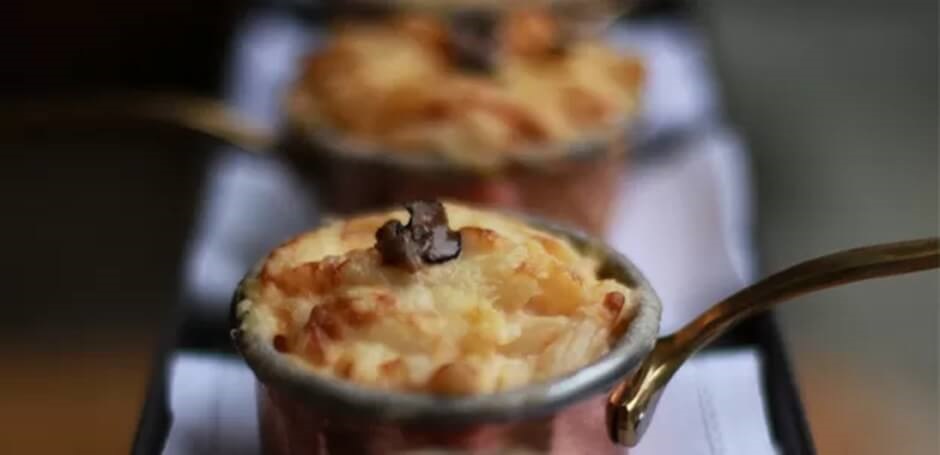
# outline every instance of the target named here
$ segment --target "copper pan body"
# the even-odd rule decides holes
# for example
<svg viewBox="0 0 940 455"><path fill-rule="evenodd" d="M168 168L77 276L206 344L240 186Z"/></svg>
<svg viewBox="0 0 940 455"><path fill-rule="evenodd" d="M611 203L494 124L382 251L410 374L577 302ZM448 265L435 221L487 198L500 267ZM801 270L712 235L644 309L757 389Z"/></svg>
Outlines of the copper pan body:
<svg viewBox="0 0 940 455"><path fill-rule="evenodd" d="M396 205L416 199L453 199L488 207L528 213L583 230L595 235L602 235L607 227L611 209L616 199L627 164L626 141L621 133L614 137L579 145L577 149L558 158L536 163L514 163L498 170L485 172L456 168L451 164L402 159L400 153L385 151L364 156L348 153L348 148L309 136L291 135L282 148L288 159L315 188L325 209L331 213L348 214Z"/></svg>
<svg viewBox="0 0 940 455"><path fill-rule="evenodd" d="M446 397L371 389L313 374L274 349L272 341L239 329L240 321L233 312L233 342L258 379L257 401L264 454L273 455L442 453L453 454L496 454L513 453L564 454L591 454L624 453L626 449L613 443L605 419L609 393L621 381L637 369L652 348L658 336L661 304L646 280L629 260L601 242L578 231L534 218L523 218L535 226L569 239L575 247L601 259L600 276L620 281L634 290L631 294L636 310L625 332L608 353L591 364L548 383L533 384L509 391L466 397ZM242 300L240 287L233 299L233 307Z"/></svg>

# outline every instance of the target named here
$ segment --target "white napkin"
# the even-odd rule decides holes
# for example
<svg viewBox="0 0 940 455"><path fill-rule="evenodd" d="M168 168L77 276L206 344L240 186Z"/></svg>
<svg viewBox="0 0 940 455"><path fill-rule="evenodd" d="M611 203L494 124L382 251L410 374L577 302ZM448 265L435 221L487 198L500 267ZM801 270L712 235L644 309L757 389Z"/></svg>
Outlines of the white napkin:
<svg viewBox="0 0 940 455"><path fill-rule="evenodd" d="M726 129L712 128L689 135L666 152L672 155L668 161L638 168L628 174L615 208L607 241L633 261L648 279L663 302L662 333L671 332L692 319L721 298L742 287L753 279L753 254L750 235L750 184L746 156L735 134Z"/></svg>
<svg viewBox="0 0 940 455"><path fill-rule="evenodd" d="M255 404L255 382L253 374L243 363L231 357L182 353L177 355L172 361L168 384L172 423L163 454L172 455L196 454L205 455L256 455L260 453Z"/></svg>

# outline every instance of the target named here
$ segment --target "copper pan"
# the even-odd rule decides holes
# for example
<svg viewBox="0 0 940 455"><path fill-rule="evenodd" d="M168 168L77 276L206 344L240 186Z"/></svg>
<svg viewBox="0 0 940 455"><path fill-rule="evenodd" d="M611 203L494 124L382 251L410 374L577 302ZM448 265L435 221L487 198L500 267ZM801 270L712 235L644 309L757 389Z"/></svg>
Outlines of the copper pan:
<svg viewBox="0 0 940 455"><path fill-rule="evenodd" d="M505 392L459 398L374 390L312 374L274 349L271 341L240 329L240 315L232 315L232 334L235 344L258 379L259 414L265 454L504 453L601 454L622 452L622 446L637 445L653 415L660 393L678 368L693 354L737 324L782 302L812 291L868 279L937 268L940 255L937 238L882 244L844 251L807 261L772 275L722 300L672 335L659 336L661 304L654 290L630 260L601 242L582 233L528 217L525 221L569 239L578 249L601 260L600 275L631 286L637 310L623 336L599 360L567 376ZM240 289L233 300L237 304L242 298Z"/></svg>

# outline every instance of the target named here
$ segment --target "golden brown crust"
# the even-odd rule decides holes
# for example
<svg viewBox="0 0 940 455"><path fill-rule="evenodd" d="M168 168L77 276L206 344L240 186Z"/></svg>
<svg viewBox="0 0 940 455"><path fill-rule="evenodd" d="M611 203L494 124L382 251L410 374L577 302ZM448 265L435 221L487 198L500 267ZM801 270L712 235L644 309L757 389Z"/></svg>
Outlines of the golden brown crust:
<svg viewBox="0 0 940 455"><path fill-rule="evenodd" d="M302 73L288 99L288 114L294 126L302 130L332 129L348 137L400 154L422 153L440 155L464 165L483 167L499 166L515 154L541 149L542 154L564 153L563 148L543 147L548 144L564 144L619 128L636 110L643 71L638 59L620 55L596 42L576 41L566 43L563 53L558 50L560 40L558 27L548 15L534 11L523 11L509 16L503 27L503 56L491 74L468 73L459 67L448 50L448 30L436 20L417 16L397 17L381 22L346 24L338 28L326 46L307 60Z"/></svg>
<svg viewBox="0 0 940 455"><path fill-rule="evenodd" d="M244 316L241 329L256 331L271 339L277 351L290 356L316 372L374 387L445 394L485 393L543 381L580 367L607 351L612 332L630 314L630 289L616 282L596 278L596 259L579 253L567 241L495 214L452 204L446 205L451 228L459 231L463 242L460 257L412 271L385 265L364 234L391 219L402 220L402 211L359 217L335 223L292 240L273 252L256 278L245 282L245 299L238 305Z"/></svg>

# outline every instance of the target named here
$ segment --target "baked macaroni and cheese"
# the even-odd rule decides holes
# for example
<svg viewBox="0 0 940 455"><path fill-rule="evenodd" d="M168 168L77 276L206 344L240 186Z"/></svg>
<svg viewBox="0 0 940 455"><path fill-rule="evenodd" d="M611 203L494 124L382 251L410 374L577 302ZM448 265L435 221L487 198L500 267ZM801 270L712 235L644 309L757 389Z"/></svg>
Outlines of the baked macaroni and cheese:
<svg viewBox="0 0 940 455"><path fill-rule="evenodd" d="M312 372L378 389L449 395L483 394L546 381L576 370L603 355L624 330L634 311L631 289L616 281L598 278L599 260L571 245L566 239L498 214L451 203L423 202L407 204L407 209L362 216L334 222L300 236L276 249L244 284L236 309L241 329L270 340L276 351Z"/></svg>
<svg viewBox="0 0 940 455"><path fill-rule="evenodd" d="M636 111L643 70L638 59L622 55L597 41L567 38L550 15L533 11L519 11L498 22L468 18L464 28L435 19L413 15L393 17L377 21L349 23L338 26L324 47L309 57L288 99L287 112L292 125L301 131L317 132L328 131L390 153L438 155L458 164L476 168L498 168L519 157L549 159L569 152L568 148L548 146L613 136Z"/></svg>

